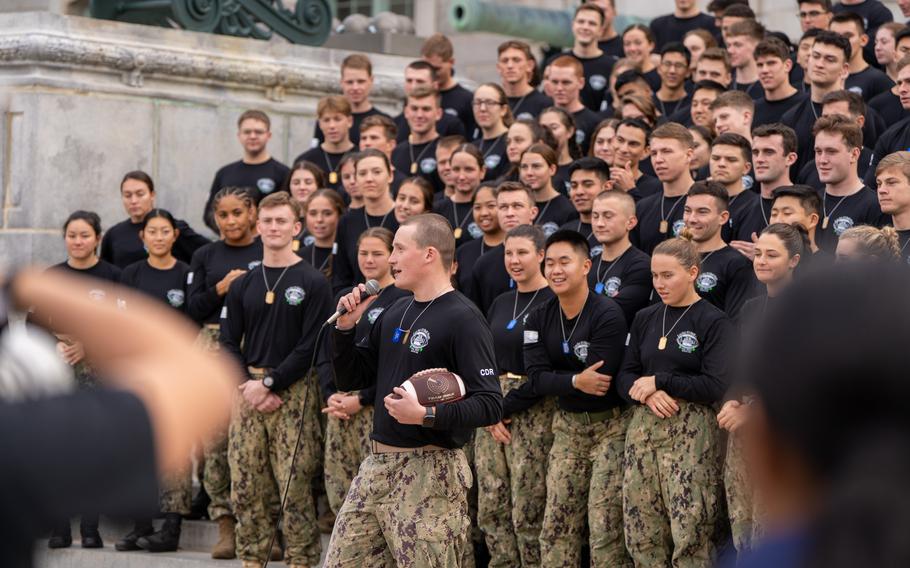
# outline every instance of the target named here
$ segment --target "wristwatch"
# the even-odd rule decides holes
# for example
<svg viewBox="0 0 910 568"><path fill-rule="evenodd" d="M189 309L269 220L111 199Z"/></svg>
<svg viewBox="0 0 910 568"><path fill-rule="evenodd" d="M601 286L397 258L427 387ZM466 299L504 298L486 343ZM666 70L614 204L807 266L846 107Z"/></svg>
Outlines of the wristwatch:
<svg viewBox="0 0 910 568"><path fill-rule="evenodd" d="M262 382L265 387L271 390L274 384L274 380L271 376L267 376L263 378Z"/></svg>
<svg viewBox="0 0 910 568"><path fill-rule="evenodd" d="M435 410L435 406L431 407L426 407L426 413L423 419L422 426L426 428L433 428L434 426L436 414Z"/></svg>

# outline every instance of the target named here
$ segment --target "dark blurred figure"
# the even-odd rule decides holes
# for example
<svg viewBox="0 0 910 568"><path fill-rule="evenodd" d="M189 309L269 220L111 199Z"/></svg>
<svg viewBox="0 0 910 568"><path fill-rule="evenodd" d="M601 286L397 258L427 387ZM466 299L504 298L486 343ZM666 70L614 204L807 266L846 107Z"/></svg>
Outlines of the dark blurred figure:
<svg viewBox="0 0 910 568"><path fill-rule="evenodd" d="M910 276L904 267L868 261L811 273L785 291L768 315L745 359L745 379L758 396L753 417L745 427L747 459L766 510L767 538L740 566L750 567L877 568L910 566L910 493L906 488L910 472L910 385L907 379L910 357L905 338L910 337Z"/></svg>

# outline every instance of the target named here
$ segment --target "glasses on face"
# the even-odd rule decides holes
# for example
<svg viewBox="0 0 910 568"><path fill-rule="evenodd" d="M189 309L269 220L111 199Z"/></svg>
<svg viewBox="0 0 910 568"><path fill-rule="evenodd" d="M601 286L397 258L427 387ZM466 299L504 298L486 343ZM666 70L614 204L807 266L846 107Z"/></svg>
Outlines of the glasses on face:
<svg viewBox="0 0 910 568"><path fill-rule="evenodd" d="M811 19L818 18L826 13L821 11L815 10L810 11L800 11L798 16L802 19Z"/></svg>
<svg viewBox="0 0 910 568"><path fill-rule="evenodd" d="M663 68L669 70L675 69L684 70L688 68L688 66L686 63L682 62L662 61L660 65Z"/></svg>
<svg viewBox="0 0 910 568"><path fill-rule="evenodd" d="M498 107L502 105L503 103L493 100L481 99L477 99L472 102L472 106L478 108L483 108Z"/></svg>

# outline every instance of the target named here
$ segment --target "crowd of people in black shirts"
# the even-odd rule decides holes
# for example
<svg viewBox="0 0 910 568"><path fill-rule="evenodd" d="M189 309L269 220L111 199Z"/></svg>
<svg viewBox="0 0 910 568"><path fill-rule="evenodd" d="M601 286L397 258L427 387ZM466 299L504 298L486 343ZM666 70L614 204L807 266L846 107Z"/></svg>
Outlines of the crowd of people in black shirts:
<svg viewBox="0 0 910 568"><path fill-rule="evenodd" d="M733 381L737 338L763 317L791 281L835 263L867 258L910 263L910 27L895 23L880 1L794 1L803 33L798 42L764 27L744 0L712 0L705 15L692 0L677 0L674 13L617 31L613 0L580 4L572 20L573 48L536 57L530 45L511 39L497 48L499 80L468 89L455 80L453 44L438 33L404 70L403 112L393 118L371 104L372 68L367 55L350 54L340 66L340 94L319 100L313 143L287 167L269 155L270 120L263 111L247 110L237 120L243 158L216 172L202 219L221 238L213 243L155 204L156 186L145 172L127 172L119 189L128 218L104 231L96 213L75 211L63 226L68 258L57 267L140 290L177 309L200 326L200 345L234 353L258 384L242 396L265 415L297 398L292 385L315 373L319 385L302 404L319 404L324 418L306 423L319 443L306 456L324 464L296 476L307 494L326 492L329 508L319 524L328 531L370 446L375 388L349 392L336 386L331 341L319 342L318 327L341 297L370 278L386 290L356 334L364 338L385 309L409 300L389 262L398 228L422 213L445 217L456 243L450 280L489 324L503 399L502 420L475 431L473 442L475 546L457 565L577 566L586 557L595 566L710 566L727 541L743 554L760 538L766 512L754 489L737 432L750 420L753 392ZM239 424L204 446L199 474L208 515L222 530L213 556L260 566L268 554L302 567L318 559L318 542L292 533L312 531L316 505L284 519L284 549L267 550L269 521L278 509L288 468L272 465L272 486L247 473ZM189 473L163 483L161 530L144 518L117 546L120 550L176 550L182 517L191 514ZM249 296L309 309L302 322L285 313L270 324L307 337L278 347L252 319L271 318L246 306ZM278 233L300 221L286 247L313 269L276 270L266 231ZM62 336L57 348L85 385L93 384L93 372L80 343ZM246 417L264 436L283 437L295 423ZM402 328L407 309L395 335L417 353L430 338ZM82 517L83 546L101 546L96 517ZM67 522L50 539L52 548L71 544ZM285 207L297 220L271 213Z"/></svg>

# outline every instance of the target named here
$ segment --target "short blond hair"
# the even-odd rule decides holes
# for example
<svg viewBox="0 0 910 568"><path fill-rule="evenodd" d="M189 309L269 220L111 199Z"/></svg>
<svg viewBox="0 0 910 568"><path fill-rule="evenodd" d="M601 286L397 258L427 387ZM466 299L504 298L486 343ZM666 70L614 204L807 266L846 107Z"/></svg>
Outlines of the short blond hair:
<svg viewBox="0 0 910 568"><path fill-rule="evenodd" d="M317 106L317 117L321 118L325 113L332 112L341 114L348 117L352 116L352 108L350 102L344 97L340 95L330 95L321 99Z"/></svg>
<svg viewBox="0 0 910 568"><path fill-rule="evenodd" d="M303 212L301 204L288 193L282 191L272 193L261 200L258 207L259 211L277 208L285 206L290 207L296 219L301 219Z"/></svg>
<svg viewBox="0 0 910 568"><path fill-rule="evenodd" d="M910 181L910 151L898 151L887 155L880 161L875 170L875 175L877 176L887 169L898 168L908 181Z"/></svg>

